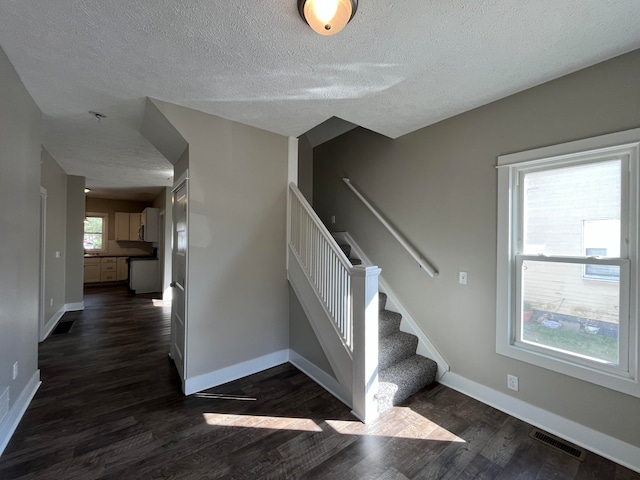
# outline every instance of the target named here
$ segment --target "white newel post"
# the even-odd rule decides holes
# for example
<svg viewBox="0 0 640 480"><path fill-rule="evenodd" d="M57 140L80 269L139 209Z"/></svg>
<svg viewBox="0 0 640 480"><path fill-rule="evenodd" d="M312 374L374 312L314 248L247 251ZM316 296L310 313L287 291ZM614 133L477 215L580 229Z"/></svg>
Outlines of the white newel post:
<svg viewBox="0 0 640 480"><path fill-rule="evenodd" d="M378 277L381 272L380 268L374 266L368 267L356 266L352 268L351 285L353 332L353 383L352 392L353 414L366 424L379 416L376 397L378 390Z"/></svg>

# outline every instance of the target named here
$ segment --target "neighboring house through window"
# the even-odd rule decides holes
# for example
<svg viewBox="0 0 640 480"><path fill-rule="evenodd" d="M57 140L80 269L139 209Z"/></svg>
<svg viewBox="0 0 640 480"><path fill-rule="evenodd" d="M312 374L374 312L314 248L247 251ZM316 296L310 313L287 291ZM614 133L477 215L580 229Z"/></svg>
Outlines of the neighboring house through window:
<svg viewBox="0 0 640 480"><path fill-rule="evenodd" d="M501 354L640 397L638 378L638 154L640 146L640 129L498 157L499 210L498 215L498 239L497 352Z"/></svg>
<svg viewBox="0 0 640 480"><path fill-rule="evenodd" d="M590 220L584 222L583 234L585 255L593 257L618 257L620 253L620 219L609 219L607 220ZM603 281L619 281L619 271L614 266L606 265L586 265L584 271L584 278L587 279Z"/></svg>
<svg viewBox="0 0 640 480"><path fill-rule="evenodd" d="M83 243L85 252L90 253L104 253L107 249L107 226L108 214L104 213L91 213L87 212L84 224L84 234Z"/></svg>

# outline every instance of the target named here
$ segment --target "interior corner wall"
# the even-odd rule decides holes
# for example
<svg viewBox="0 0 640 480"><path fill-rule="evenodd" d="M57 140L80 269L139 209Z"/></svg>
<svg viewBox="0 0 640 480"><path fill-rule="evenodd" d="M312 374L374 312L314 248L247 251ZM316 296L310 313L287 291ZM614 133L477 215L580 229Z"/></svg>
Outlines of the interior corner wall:
<svg viewBox="0 0 640 480"><path fill-rule="evenodd" d="M288 351L288 291L285 262L287 177L288 171L288 138L183 107L154 100L160 110L188 142L189 195L188 236L188 305L186 350L187 380L210 375L229 367L238 367L237 372L242 376L242 364L265 357L275 358Z"/></svg>
<svg viewBox="0 0 640 480"><path fill-rule="evenodd" d="M39 285L40 197L41 112L23 85L4 51L0 48L0 330L0 396L9 392L9 412L0 419L0 454L4 448L13 430L12 426L20 418L22 409L26 407L39 382L39 373L37 364ZM18 362L18 376L13 380L13 364Z"/></svg>
<svg viewBox="0 0 640 480"><path fill-rule="evenodd" d="M78 305L82 305L83 299L84 277L84 249L83 245L85 210L85 177L67 175L67 192L66 233L66 265L65 288L65 303L73 309L78 309Z"/></svg>
<svg viewBox="0 0 640 480"><path fill-rule="evenodd" d="M178 179L188 170L189 166L189 150L188 145L185 150L174 166L174 182Z"/></svg>
<svg viewBox="0 0 640 480"><path fill-rule="evenodd" d="M530 89L393 140L362 129L357 129L314 149L314 206L326 225L331 214L336 214L335 230L348 230L370 258L382 268L382 275L451 366L451 371L467 379L640 448L639 399L631 396L496 354L496 261L497 185L496 160L499 155L640 127L640 54L639 50ZM441 273L436 279L427 276L345 185L342 180L346 175L370 201ZM520 391L516 393L506 390L507 373L519 376ZM458 284L458 271L468 271L468 285Z"/></svg>
<svg viewBox="0 0 640 480"><path fill-rule="evenodd" d="M46 211L45 269L45 281L44 302L45 312L44 319L45 323L56 320L64 311L65 301L65 285L66 267L66 227L67 205L67 174L44 147L41 156L41 186L47 190Z"/></svg>
<svg viewBox="0 0 640 480"><path fill-rule="evenodd" d="M298 187L301 192L309 203L313 206L313 149L306 135L302 135L298 140Z"/></svg>

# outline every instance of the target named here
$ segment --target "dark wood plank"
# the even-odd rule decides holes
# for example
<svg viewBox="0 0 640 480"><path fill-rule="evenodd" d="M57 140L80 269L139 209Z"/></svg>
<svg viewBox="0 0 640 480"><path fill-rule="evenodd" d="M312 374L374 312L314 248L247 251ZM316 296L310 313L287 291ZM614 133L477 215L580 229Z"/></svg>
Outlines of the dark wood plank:
<svg viewBox="0 0 640 480"><path fill-rule="evenodd" d="M189 397L182 396L176 371L167 356L169 337L169 308L155 305L151 295L132 296L121 286L87 288L84 311L65 314L76 321L71 333L53 336L39 346L42 384L0 461L0 478L73 480L158 478L167 479L232 478L236 479L287 478L366 480L445 479L575 479L640 480L640 475L590 452L584 463L552 450L528 437L531 426L439 384L430 386L366 426L351 416L349 409L288 363Z"/></svg>

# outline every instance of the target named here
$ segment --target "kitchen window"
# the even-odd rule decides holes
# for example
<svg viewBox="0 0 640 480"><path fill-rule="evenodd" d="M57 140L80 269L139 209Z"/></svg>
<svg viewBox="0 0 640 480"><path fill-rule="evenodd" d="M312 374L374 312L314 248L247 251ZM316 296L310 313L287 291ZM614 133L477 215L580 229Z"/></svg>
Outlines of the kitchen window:
<svg viewBox="0 0 640 480"><path fill-rule="evenodd" d="M501 354L640 397L638 378L638 154L640 147L640 129L498 157L498 262L496 351Z"/></svg>
<svg viewBox="0 0 640 480"><path fill-rule="evenodd" d="M107 249L107 231L108 213L86 213L84 224L84 232L83 245L86 253L104 253Z"/></svg>

